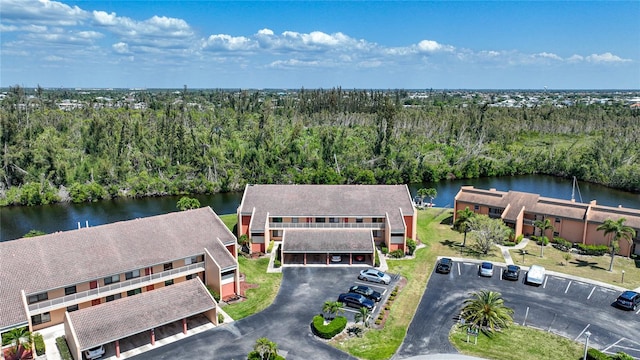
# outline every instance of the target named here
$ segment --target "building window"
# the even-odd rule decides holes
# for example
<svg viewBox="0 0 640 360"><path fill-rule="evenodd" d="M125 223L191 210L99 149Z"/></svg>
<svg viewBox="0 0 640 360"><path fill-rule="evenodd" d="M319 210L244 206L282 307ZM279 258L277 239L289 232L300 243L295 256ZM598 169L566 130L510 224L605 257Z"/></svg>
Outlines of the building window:
<svg viewBox="0 0 640 360"><path fill-rule="evenodd" d="M72 305L67 307L66 310L67 312L71 312L76 311L79 309L79 305L77 303L76 305Z"/></svg>
<svg viewBox="0 0 640 360"><path fill-rule="evenodd" d="M478 205L474 205L474 211L478 211L480 208L480 206Z"/></svg>
<svg viewBox="0 0 640 360"><path fill-rule="evenodd" d="M282 217L274 217L273 219L272 217L272 222L275 223L282 223L283 221Z"/></svg>
<svg viewBox="0 0 640 360"><path fill-rule="evenodd" d="M39 294L31 295L28 298L28 303L31 304L38 302L40 302L48 299L48 293L44 292Z"/></svg>
<svg viewBox="0 0 640 360"><path fill-rule="evenodd" d="M198 275L194 274L190 274L186 276L186 280L190 280L196 277Z"/></svg>
<svg viewBox="0 0 640 360"><path fill-rule="evenodd" d="M169 286L174 284L174 280L172 279L170 280L168 280L164 282L165 286Z"/></svg>
<svg viewBox="0 0 640 360"><path fill-rule="evenodd" d="M297 223L299 222L299 218L292 218L291 221L293 223Z"/></svg>
<svg viewBox="0 0 640 360"><path fill-rule="evenodd" d="M107 285L114 283L118 283L120 280L120 276L118 275L114 275L109 277L104 278L104 284Z"/></svg>
<svg viewBox="0 0 640 360"><path fill-rule="evenodd" d="M116 294L112 295L106 297L106 302L108 302L116 300L121 298L121 294Z"/></svg>
<svg viewBox="0 0 640 360"><path fill-rule="evenodd" d="M356 223L363 223L363 218L361 217L357 217L356 219Z"/></svg>
<svg viewBox="0 0 640 360"><path fill-rule="evenodd" d="M50 314L51 313L47 312L46 313L35 315L31 317L33 326L34 325L37 325L49 322L51 321Z"/></svg>
<svg viewBox="0 0 640 360"><path fill-rule="evenodd" d="M281 237L283 232L282 230L272 230L272 237Z"/></svg>
<svg viewBox="0 0 640 360"><path fill-rule="evenodd" d="M77 291L75 284L74 286L66 287L65 290L65 296L68 295L75 294Z"/></svg>
<svg viewBox="0 0 640 360"><path fill-rule="evenodd" d="M135 271L127 272L126 271L125 275L126 280L133 279L131 278L136 278L140 277L140 271L138 270L133 270Z"/></svg>
<svg viewBox="0 0 640 360"><path fill-rule="evenodd" d="M326 222L326 218L316 217L315 220L316 223L324 223Z"/></svg>
<svg viewBox="0 0 640 360"><path fill-rule="evenodd" d="M173 268L173 264L171 263L166 263L163 265L164 271L172 270Z"/></svg>
<svg viewBox="0 0 640 360"><path fill-rule="evenodd" d="M561 219L557 217L555 219L555 223L560 223L561 221Z"/></svg>
<svg viewBox="0 0 640 360"><path fill-rule="evenodd" d="M189 265L193 263L197 263L198 261L198 257L196 256L191 256L193 257L185 258L185 265Z"/></svg>
<svg viewBox="0 0 640 360"><path fill-rule="evenodd" d="M373 237L377 237L376 238L381 236L381 231L379 230L373 230Z"/></svg>
<svg viewBox="0 0 640 360"><path fill-rule="evenodd" d="M555 231L554 230L553 235L554 237L558 237L560 235L559 232Z"/></svg>
<svg viewBox="0 0 640 360"><path fill-rule="evenodd" d="M131 296L142 293L141 288L136 288L138 289L135 289L127 291L127 296Z"/></svg>
<svg viewBox="0 0 640 360"><path fill-rule="evenodd" d="M332 223L338 223L339 221L339 219L334 217L330 217L332 218L329 218L329 222Z"/></svg>

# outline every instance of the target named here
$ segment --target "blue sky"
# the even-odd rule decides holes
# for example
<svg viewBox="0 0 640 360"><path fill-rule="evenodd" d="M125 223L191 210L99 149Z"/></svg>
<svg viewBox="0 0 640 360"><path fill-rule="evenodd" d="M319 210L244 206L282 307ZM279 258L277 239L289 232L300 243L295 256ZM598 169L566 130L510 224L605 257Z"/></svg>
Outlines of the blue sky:
<svg viewBox="0 0 640 360"><path fill-rule="evenodd" d="M102 88L114 87L137 88L258 88L342 88L531 89L640 89L640 1L518 2L440 1L254 1L90 1L0 0L0 86L24 86Z"/></svg>

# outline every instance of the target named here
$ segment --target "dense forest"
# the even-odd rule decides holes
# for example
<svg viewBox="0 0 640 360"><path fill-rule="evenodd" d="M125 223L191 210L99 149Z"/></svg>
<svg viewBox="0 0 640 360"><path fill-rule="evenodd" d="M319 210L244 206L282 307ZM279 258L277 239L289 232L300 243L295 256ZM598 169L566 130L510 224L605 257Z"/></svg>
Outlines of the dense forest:
<svg viewBox="0 0 640 360"><path fill-rule="evenodd" d="M586 104L575 100L558 103L558 95L538 94L525 106L493 106L503 99L499 93L426 91L418 98L407 91L349 90L344 89L281 91L182 90L90 91L26 89L17 86L9 89L0 103L1 133L0 205L32 205L71 200L77 202L124 196L134 197L172 194L207 193L240 190L248 183L361 184L389 184L437 181L449 178L467 178L538 173L570 177L640 193L640 112L623 102Z"/></svg>

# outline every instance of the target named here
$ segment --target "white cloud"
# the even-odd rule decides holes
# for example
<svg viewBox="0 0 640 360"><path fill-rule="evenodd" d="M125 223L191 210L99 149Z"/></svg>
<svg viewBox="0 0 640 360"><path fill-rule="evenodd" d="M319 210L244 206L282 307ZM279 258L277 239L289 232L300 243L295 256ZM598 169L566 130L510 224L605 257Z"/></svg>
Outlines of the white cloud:
<svg viewBox="0 0 640 360"><path fill-rule="evenodd" d="M105 36L101 33L94 31L80 31L76 33L78 37L86 39L98 39L103 37Z"/></svg>
<svg viewBox="0 0 640 360"><path fill-rule="evenodd" d="M538 58L542 58L546 59L562 61L563 59L559 56L553 53L541 52L543 53L533 54L533 57Z"/></svg>
<svg viewBox="0 0 640 360"><path fill-rule="evenodd" d="M588 56L585 57L585 60L589 62L596 63L614 63L629 62L632 60L628 59L624 59L620 57L609 52L601 54L592 54Z"/></svg>
<svg viewBox="0 0 640 360"><path fill-rule="evenodd" d="M569 62L580 62L584 60L584 57L580 55L575 54L566 59Z"/></svg>
<svg viewBox="0 0 640 360"><path fill-rule="evenodd" d="M229 35L223 34L217 35L212 35L207 39L203 42L201 49L210 50L216 50L239 51L249 51L255 49L257 46L257 42L243 36L238 37L234 37Z"/></svg>
<svg viewBox="0 0 640 360"><path fill-rule="evenodd" d="M71 26L80 24L89 17L89 13L76 6L70 6L61 2L45 0L2 0L2 18L3 22L14 24L25 24Z"/></svg>
<svg viewBox="0 0 640 360"><path fill-rule="evenodd" d="M115 52L119 54L129 54L130 52L128 44L123 42L118 42L120 43L113 44L112 47L114 51Z"/></svg>
<svg viewBox="0 0 640 360"><path fill-rule="evenodd" d="M58 62L64 60L62 57L53 55L50 55L43 58L45 59L43 60L53 62Z"/></svg>

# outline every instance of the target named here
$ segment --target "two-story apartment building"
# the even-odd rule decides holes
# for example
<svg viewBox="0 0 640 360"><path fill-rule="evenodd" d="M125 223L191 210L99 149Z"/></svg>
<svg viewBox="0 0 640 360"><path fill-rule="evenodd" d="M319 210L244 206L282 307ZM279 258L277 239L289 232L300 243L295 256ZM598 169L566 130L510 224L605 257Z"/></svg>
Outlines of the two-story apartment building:
<svg viewBox="0 0 640 360"><path fill-rule="evenodd" d="M237 240L210 207L126 221L4 242L0 242L0 285L0 332L27 325L31 332L65 322L68 341L78 354L83 350L151 329L157 326L198 314L204 314L217 325L216 303L205 287L207 285L223 298L234 296L239 292L239 274L236 252ZM118 324L118 331L108 331L106 324ZM81 342L87 333L93 333L89 341ZM171 310L180 306L180 311Z"/></svg>
<svg viewBox="0 0 640 360"><path fill-rule="evenodd" d="M247 185L238 212L238 236L247 235L250 240L251 251L264 252L271 240L282 241L281 254L282 264L329 264L332 257L339 257L341 263L351 264L356 263L373 264L375 245L385 246L391 251L399 249L406 251L406 238L416 239L417 213L406 185Z"/></svg>
<svg viewBox="0 0 640 360"><path fill-rule="evenodd" d="M471 186L466 186L461 188L455 198L454 211L454 220L458 210L468 208L476 213L487 215L494 218L500 218L509 226L514 229L515 236L523 235L540 235L540 229L535 229L534 222L539 220L549 219L554 229L545 235L550 238L560 237L574 243L609 245L609 240L602 231L597 231L597 227L609 219L616 221L621 218L626 218L625 224L636 230L636 235L632 242L631 246L625 241L620 241L619 255L629 256L633 253L640 255L640 210L628 208L597 205L595 200L588 203L581 203L573 201L544 197L537 194L513 191L504 192L493 189L488 190L478 189Z"/></svg>

